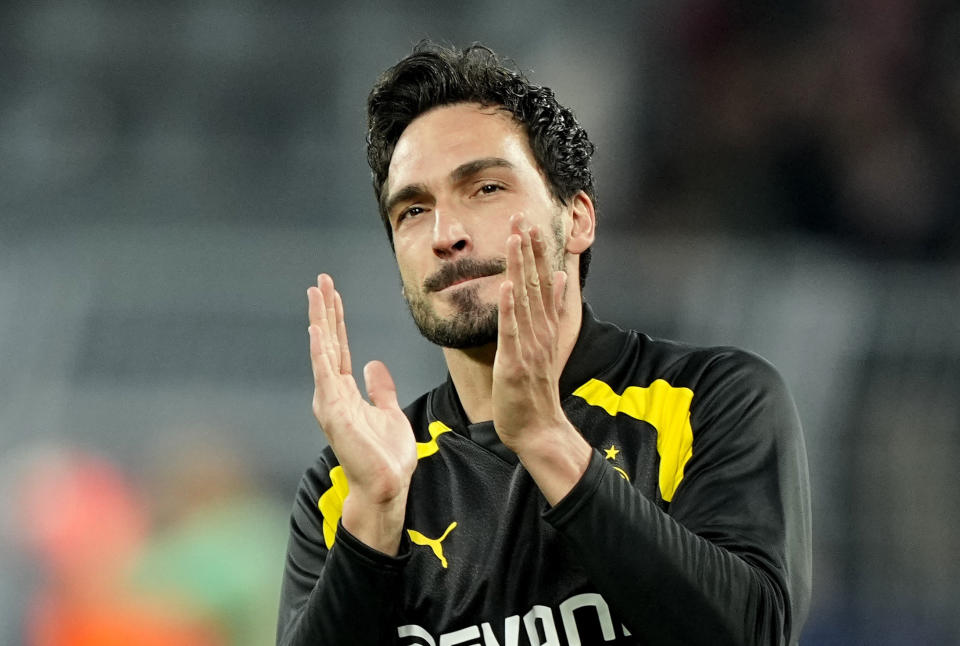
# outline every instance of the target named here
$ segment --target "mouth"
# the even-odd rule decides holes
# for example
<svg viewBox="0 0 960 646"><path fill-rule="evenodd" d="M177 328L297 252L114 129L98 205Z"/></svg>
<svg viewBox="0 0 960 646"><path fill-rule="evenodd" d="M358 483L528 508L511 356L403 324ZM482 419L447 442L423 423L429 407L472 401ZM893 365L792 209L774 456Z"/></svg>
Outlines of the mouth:
<svg viewBox="0 0 960 646"><path fill-rule="evenodd" d="M488 275L465 277L460 278L438 291L442 292L450 290L476 281L495 276L500 274L488 274Z"/></svg>
<svg viewBox="0 0 960 646"><path fill-rule="evenodd" d="M503 274L506 269L505 259L481 260L466 259L458 262L445 264L424 281L424 287L426 292L440 292L458 287L480 279Z"/></svg>

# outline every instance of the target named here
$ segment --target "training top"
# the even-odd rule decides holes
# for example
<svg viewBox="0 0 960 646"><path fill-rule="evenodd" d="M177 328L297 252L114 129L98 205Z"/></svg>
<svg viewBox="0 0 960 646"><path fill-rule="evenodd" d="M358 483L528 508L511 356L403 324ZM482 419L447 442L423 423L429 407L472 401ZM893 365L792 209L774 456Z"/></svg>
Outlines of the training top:
<svg viewBox="0 0 960 646"><path fill-rule="evenodd" d="M399 555L391 557L362 544L339 524L349 486L334 454L328 446L301 480L293 509L279 612L278 645L566 646L604 644L761 645L796 644L810 603L811 533L806 454L796 410L780 376L767 361L734 348L699 348L653 338L603 322L584 304L582 328L559 383L562 409L594 449L587 471L567 496L551 508L516 456L500 442L491 422L469 423L450 378L405 408L416 435L418 463L411 482Z"/></svg>

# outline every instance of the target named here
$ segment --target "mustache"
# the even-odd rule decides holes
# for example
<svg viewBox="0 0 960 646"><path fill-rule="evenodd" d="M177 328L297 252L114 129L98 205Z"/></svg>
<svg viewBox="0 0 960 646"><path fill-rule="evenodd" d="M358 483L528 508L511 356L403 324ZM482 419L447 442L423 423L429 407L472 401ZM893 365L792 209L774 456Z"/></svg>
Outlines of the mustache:
<svg viewBox="0 0 960 646"><path fill-rule="evenodd" d="M424 287L427 292L433 292L442 290L460 281L499 274L506 271L506 258L484 259L474 259L466 258L456 261L446 263L424 280Z"/></svg>

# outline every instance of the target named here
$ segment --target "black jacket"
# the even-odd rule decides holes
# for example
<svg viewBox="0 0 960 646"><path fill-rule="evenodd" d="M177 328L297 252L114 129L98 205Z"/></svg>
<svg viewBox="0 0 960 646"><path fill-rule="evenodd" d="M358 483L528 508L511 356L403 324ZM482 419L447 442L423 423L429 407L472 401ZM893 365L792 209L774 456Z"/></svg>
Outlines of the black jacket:
<svg viewBox="0 0 960 646"><path fill-rule="evenodd" d="M585 305L582 329L560 381L562 404L567 416L595 449L584 477L564 499L551 509L515 455L500 442L491 422L469 424L450 379L405 409L417 436L419 462L410 485L403 543L398 557L389 557L360 543L338 524L347 483L329 446L302 479L293 512L279 618L279 645L456 644L498 645L543 644L796 644L809 606L811 569L809 489L803 436L792 401L775 368L754 355L731 348L697 348L651 338L598 321Z"/></svg>

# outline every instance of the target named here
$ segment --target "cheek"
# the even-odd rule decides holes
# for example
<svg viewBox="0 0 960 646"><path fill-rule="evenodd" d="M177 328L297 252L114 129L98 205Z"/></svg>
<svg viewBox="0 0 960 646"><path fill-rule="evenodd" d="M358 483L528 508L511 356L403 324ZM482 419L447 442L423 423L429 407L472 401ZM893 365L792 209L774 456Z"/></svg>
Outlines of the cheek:
<svg viewBox="0 0 960 646"><path fill-rule="evenodd" d="M395 256L401 280L405 286L412 285L419 285L422 281L422 277L418 279L418 270L415 262L415 258L412 254L406 253L410 250L403 248L399 243L395 248Z"/></svg>
<svg viewBox="0 0 960 646"><path fill-rule="evenodd" d="M496 255L505 256L506 252L506 242L511 233L510 222L510 217L515 213L523 212L523 208L509 208L503 210L499 217L495 219L489 219L479 224L476 235L482 237L489 249Z"/></svg>

